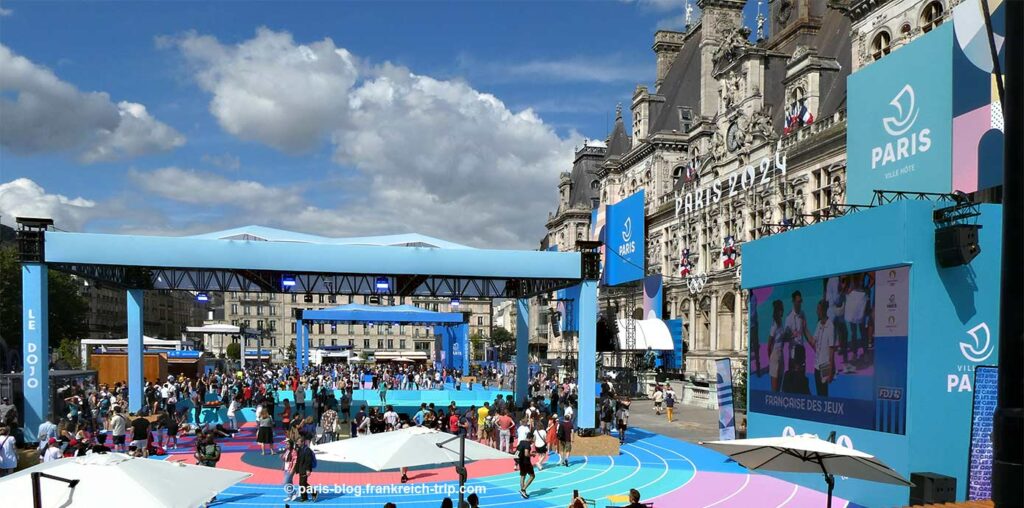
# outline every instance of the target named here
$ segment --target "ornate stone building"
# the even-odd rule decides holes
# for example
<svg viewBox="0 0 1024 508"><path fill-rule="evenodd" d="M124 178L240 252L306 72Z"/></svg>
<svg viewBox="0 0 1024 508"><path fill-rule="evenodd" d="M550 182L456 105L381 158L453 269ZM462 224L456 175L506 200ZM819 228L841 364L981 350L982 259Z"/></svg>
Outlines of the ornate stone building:
<svg viewBox="0 0 1024 508"><path fill-rule="evenodd" d="M657 31L652 48L657 58L653 88L638 84L633 95L628 132L620 110L603 154L578 153L573 171L561 179L559 209L548 219L548 242L569 249L593 206L613 204L641 189L646 190L646 273L664 275L666 318L683 318L688 351L686 369L689 374L714 375L714 359L728 356L746 363L746 296L740 288L743 243L812 217L826 218L843 199L845 185L846 79L851 69L850 19L826 0L772 0L767 11L769 38L753 41L750 28L743 25L744 0L698 0L703 17L683 32ZM621 319L641 300L638 287L633 297L622 297L623 291L601 291L601 308L614 308ZM597 169L579 171L581 157L592 157Z"/></svg>

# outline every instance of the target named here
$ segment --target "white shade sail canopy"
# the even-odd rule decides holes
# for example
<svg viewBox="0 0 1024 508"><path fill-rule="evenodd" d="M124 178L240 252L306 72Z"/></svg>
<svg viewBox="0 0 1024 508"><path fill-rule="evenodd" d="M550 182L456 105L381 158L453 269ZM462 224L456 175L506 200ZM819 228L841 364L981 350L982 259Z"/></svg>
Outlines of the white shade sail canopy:
<svg viewBox="0 0 1024 508"><path fill-rule="evenodd" d="M666 324L660 319L631 320L635 326L635 347L627 348L626 340L628 323L627 319L617 319L619 329L618 336L618 343L619 349L645 351L649 349L657 351L674 350L674 346L670 332Z"/></svg>
<svg viewBox="0 0 1024 508"><path fill-rule="evenodd" d="M37 465L0 479L0 491L4 506L32 506L33 500L31 473L39 472L70 480L80 480L73 489L61 481L41 477L42 507L78 507L115 506L121 504L117 500L131 500L128 504L134 508L190 508L202 506L223 490L251 476L251 474L219 468L213 468L142 458L134 458L124 454L110 453L67 458Z"/></svg>
<svg viewBox="0 0 1024 508"><path fill-rule="evenodd" d="M377 471L428 465L450 464L459 462L459 440L454 435L420 427L411 427L400 430L321 444L313 447L319 461L356 463ZM512 459L511 455L467 439L465 443L466 461L493 459Z"/></svg>

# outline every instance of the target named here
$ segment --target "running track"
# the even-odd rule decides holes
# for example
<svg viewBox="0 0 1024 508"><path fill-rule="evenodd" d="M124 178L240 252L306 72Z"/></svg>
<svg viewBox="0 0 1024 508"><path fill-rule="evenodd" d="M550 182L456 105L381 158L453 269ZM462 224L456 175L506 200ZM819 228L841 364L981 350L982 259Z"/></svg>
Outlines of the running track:
<svg viewBox="0 0 1024 508"><path fill-rule="evenodd" d="M600 508L627 504L625 496L630 488L638 488L645 501L653 501L658 508L711 507L817 507L826 505L824 493L759 474L748 474L744 468L703 447L633 428L618 457L574 457L569 467L557 466L558 457L553 454L548 467L541 471L529 489L531 499L525 500L518 495L519 475L513 471L511 460L481 461L469 465L469 487L487 490L480 493L481 504L488 507L546 508L567 506L574 488ZM367 489L367 485L380 489L397 483L397 472L372 472L353 465L321 462L311 478L311 484L347 486L343 492L321 494L317 505L380 508L386 501L395 501L400 508L435 508L446 495L457 499L456 494L445 494L445 490L454 491L457 481L453 467L419 469L410 472L411 485L421 490L417 493L396 494L388 491ZM247 425L234 438L221 441L223 453L218 467L252 472L254 477L223 492L213 506L248 507L283 506L285 494L281 484L282 476L277 457L261 457L254 440L253 427ZM171 450L168 460L192 460L191 440L182 440L180 450ZM834 498L835 508L847 508L848 502ZM356 485L364 489L357 496L353 489Z"/></svg>

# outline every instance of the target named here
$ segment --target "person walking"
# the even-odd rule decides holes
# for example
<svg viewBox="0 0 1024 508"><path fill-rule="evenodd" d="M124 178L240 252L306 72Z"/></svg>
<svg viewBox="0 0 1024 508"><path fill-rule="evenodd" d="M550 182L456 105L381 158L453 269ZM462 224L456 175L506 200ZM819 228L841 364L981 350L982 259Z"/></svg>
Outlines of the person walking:
<svg viewBox="0 0 1024 508"><path fill-rule="evenodd" d="M670 423L674 421L673 417L674 405L676 401L676 396L674 391L670 383L667 386L667 390L665 393L664 400L667 414L667 418Z"/></svg>
<svg viewBox="0 0 1024 508"><path fill-rule="evenodd" d="M661 415L665 397L660 385L657 385L652 396L654 404L654 410L657 415Z"/></svg>
<svg viewBox="0 0 1024 508"><path fill-rule="evenodd" d="M516 450L517 465L520 473L520 494L525 499L529 498L527 490L536 477L532 461L531 445L534 435L533 431L529 431L525 439L519 441Z"/></svg>
<svg viewBox="0 0 1024 508"><path fill-rule="evenodd" d="M560 446L561 460L562 465L568 467L569 465L569 460L572 449L573 425L570 417L566 416L563 421L559 426L558 431L558 437Z"/></svg>
<svg viewBox="0 0 1024 508"><path fill-rule="evenodd" d="M266 411L265 409L261 408L258 418L258 428L256 441L259 446L261 451L261 455L265 455L267 446L270 446L270 451L272 455L274 451L272 447L273 443L273 420Z"/></svg>
<svg viewBox="0 0 1024 508"><path fill-rule="evenodd" d="M535 455L539 458L536 464L536 468L539 472L543 470L543 465L547 462L549 453L548 449L547 434L546 429L541 429L539 428L533 432L533 444Z"/></svg>
<svg viewBox="0 0 1024 508"><path fill-rule="evenodd" d="M315 466L315 457L312 450L308 447L308 440L306 436L300 436L297 443L297 454L295 463L292 470L293 474L299 476L299 480L300 502L305 502L309 500L309 495L311 490L309 484L309 478ZM318 492L312 490L312 498L314 502L317 500Z"/></svg>
<svg viewBox="0 0 1024 508"><path fill-rule="evenodd" d="M287 495L283 501L290 502L295 500L297 496L293 486L294 470L298 455L294 440L287 440L285 449L281 456L284 469L283 483L284 489Z"/></svg>
<svg viewBox="0 0 1024 508"><path fill-rule="evenodd" d="M616 420L618 431L620 444L625 442L626 431L628 427L629 413L629 409L631 402L628 397L624 397L617 402L616 415Z"/></svg>

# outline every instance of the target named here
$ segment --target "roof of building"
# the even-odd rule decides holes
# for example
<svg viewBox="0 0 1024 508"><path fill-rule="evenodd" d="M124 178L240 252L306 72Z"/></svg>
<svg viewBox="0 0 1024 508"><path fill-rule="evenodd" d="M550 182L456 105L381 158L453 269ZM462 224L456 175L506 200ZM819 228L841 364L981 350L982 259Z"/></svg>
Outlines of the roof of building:
<svg viewBox="0 0 1024 508"><path fill-rule="evenodd" d="M666 98L665 104L651 126L651 132L680 130L680 123L678 109L686 107L691 109L694 115L699 115L701 104L701 73L700 44L703 33L701 23L694 28L694 33L687 37L686 41L671 66L657 93Z"/></svg>
<svg viewBox="0 0 1024 508"><path fill-rule="evenodd" d="M598 190L592 186L592 182L598 179L597 172L607 151L603 148L585 146L578 153L570 175L569 208L576 208L582 207L588 209L592 208L592 198L598 198Z"/></svg>
<svg viewBox="0 0 1024 508"><path fill-rule="evenodd" d="M827 9L822 21L821 29L815 36L814 47L818 48L819 55L835 58L841 67L838 73L829 73L823 76L820 84L819 117L823 118L829 116L846 107L847 86L847 78L851 71L852 62L851 39L851 23L849 18L837 10Z"/></svg>
<svg viewBox="0 0 1024 508"><path fill-rule="evenodd" d="M618 106L616 112L616 120L611 134L607 143L607 157L620 156L628 152L630 148L631 144L630 138L626 131L622 117L621 106Z"/></svg>

